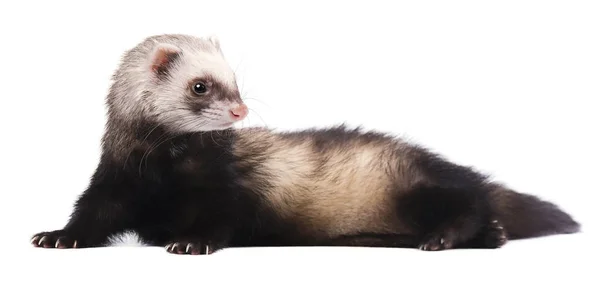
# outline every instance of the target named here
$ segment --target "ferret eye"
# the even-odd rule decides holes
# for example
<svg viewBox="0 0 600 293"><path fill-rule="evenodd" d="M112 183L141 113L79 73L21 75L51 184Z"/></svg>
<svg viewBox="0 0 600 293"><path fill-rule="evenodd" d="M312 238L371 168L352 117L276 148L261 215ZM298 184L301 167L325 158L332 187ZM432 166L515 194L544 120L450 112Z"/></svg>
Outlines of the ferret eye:
<svg viewBox="0 0 600 293"><path fill-rule="evenodd" d="M198 82L194 84L192 88L194 93L198 95L202 95L206 93L208 89L207 90L207 86L204 83L200 82Z"/></svg>

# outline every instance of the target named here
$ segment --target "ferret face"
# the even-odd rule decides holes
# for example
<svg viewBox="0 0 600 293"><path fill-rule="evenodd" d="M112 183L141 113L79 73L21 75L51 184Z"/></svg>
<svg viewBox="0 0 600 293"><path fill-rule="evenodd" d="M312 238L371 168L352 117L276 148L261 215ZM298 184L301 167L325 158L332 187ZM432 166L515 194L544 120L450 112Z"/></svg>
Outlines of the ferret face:
<svg viewBox="0 0 600 293"><path fill-rule="evenodd" d="M176 44L158 43L151 54L151 62L149 67L151 88L149 92L151 105L148 111L158 122L175 132L189 132L219 130L229 128L235 123L244 119L247 115L248 109L241 99L233 71L226 62L215 39L194 39L184 43Z"/></svg>

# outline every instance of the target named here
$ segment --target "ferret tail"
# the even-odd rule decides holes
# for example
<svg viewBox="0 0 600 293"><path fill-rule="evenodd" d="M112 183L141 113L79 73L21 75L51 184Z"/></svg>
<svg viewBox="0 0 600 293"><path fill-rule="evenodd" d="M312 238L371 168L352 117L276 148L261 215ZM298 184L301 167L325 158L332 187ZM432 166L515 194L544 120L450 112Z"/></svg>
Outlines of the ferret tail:
<svg viewBox="0 0 600 293"><path fill-rule="evenodd" d="M556 234L570 234L579 232L581 228L579 223L570 215L551 202L545 201L533 195L514 191L502 186L494 186L491 196L492 206L505 228L508 235L509 239L520 239L546 236Z"/></svg>

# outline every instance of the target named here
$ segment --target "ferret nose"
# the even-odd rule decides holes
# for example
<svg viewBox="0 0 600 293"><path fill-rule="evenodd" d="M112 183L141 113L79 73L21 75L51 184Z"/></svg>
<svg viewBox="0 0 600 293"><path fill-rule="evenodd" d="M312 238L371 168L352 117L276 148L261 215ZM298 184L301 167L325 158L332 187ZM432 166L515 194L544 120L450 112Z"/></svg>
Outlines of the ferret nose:
<svg viewBox="0 0 600 293"><path fill-rule="evenodd" d="M246 105L244 104L242 104L238 106L233 108L230 110L230 114L235 121L236 119L236 121L244 119L247 115L248 113L248 109Z"/></svg>

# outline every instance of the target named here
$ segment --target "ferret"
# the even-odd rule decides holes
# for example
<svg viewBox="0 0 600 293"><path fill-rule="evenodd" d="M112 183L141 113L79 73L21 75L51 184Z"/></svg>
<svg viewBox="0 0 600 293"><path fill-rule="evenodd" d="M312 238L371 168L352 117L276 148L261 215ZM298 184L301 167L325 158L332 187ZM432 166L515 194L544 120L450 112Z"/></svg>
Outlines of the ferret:
<svg viewBox="0 0 600 293"><path fill-rule="evenodd" d="M63 229L35 234L31 239L33 246L48 248L83 248L107 246L112 236L134 231L146 246L164 246L170 254L211 254L227 247L336 246L410 248L430 251L465 248L492 249L502 247L508 240L580 232L580 224L556 205L533 195L512 190L471 167L457 164L423 147L387 133L341 125L280 132L266 127L233 127L248 115L248 109L240 95L235 74L226 61L218 37L167 34L150 36L124 53L115 72L106 98L107 120L101 142L102 150L98 165L87 187L75 202L70 218Z"/></svg>

